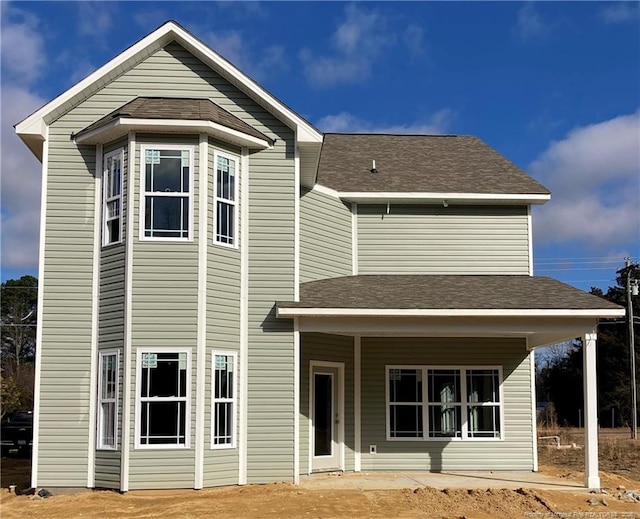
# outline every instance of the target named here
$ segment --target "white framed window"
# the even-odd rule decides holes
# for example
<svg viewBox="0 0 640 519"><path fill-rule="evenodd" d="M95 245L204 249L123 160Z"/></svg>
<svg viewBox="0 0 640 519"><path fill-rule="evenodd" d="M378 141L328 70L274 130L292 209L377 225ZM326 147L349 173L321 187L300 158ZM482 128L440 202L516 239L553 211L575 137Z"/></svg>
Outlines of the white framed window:
<svg viewBox="0 0 640 519"><path fill-rule="evenodd" d="M215 182L214 187L214 212L213 239L214 243L235 248L237 247L238 223L238 210L237 206L238 194L238 182L239 160L236 156L216 151L214 157Z"/></svg>
<svg viewBox="0 0 640 519"><path fill-rule="evenodd" d="M503 419L502 368L492 366L467 367L386 366L387 440L503 440Z"/></svg>
<svg viewBox="0 0 640 519"><path fill-rule="evenodd" d="M237 365L237 356L236 352L212 351L212 380L211 415L212 419L211 430L211 449L236 448L236 423Z"/></svg>
<svg viewBox="0 0 640 519"><path fill-rule="evenodd" d="M124 149L120 148L105 155L103 162L103 227L102 242L103 246L114 244L122 242L122 214L123 202L122 198L123 188L123 181Z"/></svg>
<svg viewBox="0 0 640 519"><path fill-rule="evenodd" d="M113 450L117 449L118 400L119 384L119 350L104 350L99 352L98 402L98 422L97 424L98 434L97 449Z"/></svg>
<svg viewBox="0 0 640 519"><path fill-rule="evenodd" d="M140 178L141 190L140 211L140 240L174 240L185 241L192 240L193 216L193 192L194 150L193 146L171 145L142 145L141 150L141 173Z"/></svg>
<svg viewBox="0 0 640 519"><path fill-rule="evenodd" d="M135 447L140 449L189 448L191 423L190 415L191 371L191 348L137 348L137 371L135 441Z"/></svg>

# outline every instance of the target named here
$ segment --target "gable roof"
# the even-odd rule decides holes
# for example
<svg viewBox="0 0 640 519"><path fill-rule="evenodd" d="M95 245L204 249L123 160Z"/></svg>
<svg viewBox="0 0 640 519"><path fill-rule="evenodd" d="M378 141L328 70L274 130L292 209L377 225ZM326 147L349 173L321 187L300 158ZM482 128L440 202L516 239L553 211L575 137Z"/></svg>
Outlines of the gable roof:
<svg viewBox="0 0 640 519"><path fill-rule="evenodd" d="M503 156L478 138L473 136L441 135L330 134L329 134L325 134L318 168L317 183L340 193L341 198L356 198L356 194L393 193L458 194L462 193L484 195L539 195L540 201L547 201L551 192ZM371 173L373 160L376 166L377 173Z"/></svg>
<svg viewBox="0 0 640 519"><path fill-rule="evenodd" d="M253 80L174 21L169 21L118 55L87 77L30 115L15 126L18 135L38 158L42 160L42 144L46 137L46 128L48 124L62 115L80 102L99 90L119 75L172 41L176 41L194 55L296 132L296 137L299 143L306 143L318 149L322 141L322 134L309 123Z"/></svg>
<svg viewBox="0 0 640 519"><path fill-rule="evenodd" d="M595 317L624 316L624 308L549 277L538 277L523 275L358 275L319 280L300 284L300 302L279 302L277 306L279 316L314 315L492 315L571 315Z"/></svg>
<svg viewBox="0 0 640 519"><path fill-rule="evenodd" d="M125 126L120 129L120 133L126 133L128 126L124 120L128 120L132 123L136 121L140 124L158 121L200 121L212 123L245 135L252 137L269 145L273 145L273 140L255 128L208 99L171 98L153 97L137 97L83 129L74 136L77 142L81 142L101 133L108 133L107 141L117 137L111 134L118 131L117 126Z"/></svg>

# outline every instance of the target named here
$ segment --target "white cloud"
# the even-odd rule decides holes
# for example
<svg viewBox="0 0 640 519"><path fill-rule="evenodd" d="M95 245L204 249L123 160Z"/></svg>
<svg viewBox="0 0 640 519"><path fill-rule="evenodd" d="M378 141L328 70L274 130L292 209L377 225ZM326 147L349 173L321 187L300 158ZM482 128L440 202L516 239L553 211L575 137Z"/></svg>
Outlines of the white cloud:
<svg viewBox="0 0 640 519"><path fill-rule="evenodd" d="M410 53L415 56L424 53L424 32L422 28L418 26L414 25L409 25L404 32L403 38L406 45Z"/></svg>
<svg viewBox="0 0 640 519"><path fill-rule="evenodd" d="M602 122L575 129L569 133L565 139L553 143L530 166L529 170L553 192L553 200L538 210L535 219L536 235L542 242L579 241L603 251L612 247L625 247L625 243L638 239L640 232L640 111L633 114L621 116Z"/></svg>
<svg viewBox="0 0 640 519"><path fill-rule="evenodd" d="M271 45L258 52L252 52L243 33L237 30L229 30L225 31L210 31L204 34L203 38L213 49L239 68L257 80L263 80L272 74L284 71L288 69L284 48L279 45Z"/></svg>
<svg viewBox="0 0 640 519"><path fill-rule="evenodd" d="M393 125L379 124L364 120L347 112L342 112L338 114L326 116L320 119L317 123L318 128L327 133L375 133L398 134L441 134L446 132L450 125L453 115L449 109L442 109L431 116L427 120L411 124Z"/></svg>
<svg viewBox="0 0 640 519"><path fill-rule="evenodd" d="M3 85L1 100L2 119L1 132L1 146L3 151L0 160L2 173L1 182L2 267L28 270L37 268L40 206L41 167L38 161L16 135L12 125L21 120L43 104L44 100L20 87Z"/></svg>
<svg viewBox="0 0 640 519"><path fill-rule="evenodd" d="M329 87L346 83L359 83L369 78L374 64L382 55L398 43L398 34L404 34L403 40L412 54L416 55L422 51L423 39L422 29L414 25L410 25L405 28L397 28L397 22L393 28L389 20L376 10L368 10L352 4L346 7L344 20L336 29L331 37L331 45L333 52L328 55L317 56L307 48L300 50L299 57L303 64L306 77L311 84L318 87Z"/></svg>
<svg viewBox="0 0 640 519"><path fill-rule="evenodd" d="M638 21L640 18L640 8L636 2L621 2L606 7L600 11L600 18L606 23L611 24L615 24Z"/></svg>
<svg viewBox="0 0 640 519"><path fill-rule="evenodd" d="M30 14L7 5L3 2L1 33L2 63L2 76L3 82L9 81L27 85L32 83L40 74L45 64L44 53L44 41L39 32L39 24L37 18Z"/></svg>
<svg viewBox="0 0 640 519"><path fill-rule="evenodd" d="M518 12L517 17L516 34L521 40L525 41L538 39L546 37L550 30L548 25L543 19L532 2L529 2L522 7Z"/></svg>
<svg viewBox="0 0 640 519"><path fill-rule="evenodd" d="M78 20L77 29L81 36L92 36L99 38L107 34L113 24L113 18L118 5L113 2L105 2L92 1L88 2L80 2L77 4L78 8Z"/></svg>
<svg viewBox="0 0 640 519"><path fill-rule="evenodd" d="M44 100L32 92L29 87L38 77L46 63L45 46L37 18L11 6L2 5L2 94L0 100L1 119L0 142L2 153L0 157L1 183L1 218L2 234L1 261L3 268L30 270L37 268L40 207L41 166L37 160L15 134L13 125L23 119L43 104Z"/></svg>

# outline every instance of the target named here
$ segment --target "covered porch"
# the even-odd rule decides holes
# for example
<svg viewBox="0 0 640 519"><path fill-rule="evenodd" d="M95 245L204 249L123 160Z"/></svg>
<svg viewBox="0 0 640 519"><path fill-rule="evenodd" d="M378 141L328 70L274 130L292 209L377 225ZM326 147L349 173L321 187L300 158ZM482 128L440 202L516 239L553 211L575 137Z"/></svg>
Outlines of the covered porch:
<svg viewBox="0 0 640 519"><path fill-rule="evenodd" d="M332 471L384 471L452 473L472 471L537 472L535 375L534 352L536 348L579 337L584 345L585 443L585 487L599 488L597 433L596 350L598 318L625 315L622 308L551 279L521 276L350 276L301 284L301 301L277 304L277 317L294 319L297 358L295 475Z"/></svg>

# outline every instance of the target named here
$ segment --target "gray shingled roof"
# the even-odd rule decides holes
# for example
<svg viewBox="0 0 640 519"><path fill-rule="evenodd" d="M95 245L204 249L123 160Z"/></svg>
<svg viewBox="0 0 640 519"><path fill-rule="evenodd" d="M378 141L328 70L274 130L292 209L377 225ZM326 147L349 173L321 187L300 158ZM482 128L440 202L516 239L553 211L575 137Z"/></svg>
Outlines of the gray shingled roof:
<svg viewBox="0 0 640 519"><path fill-rule="evenodd" d="M549 194L548 190L496 151L474 136L383 135L371 134L325 134L318 170L317 183L340 192L424 192L447 193L517 194ZM372 160L376 161L377 174L371 173Z"/></svg>
<svg viewBox="0 0 640 519"><path fill-rule="evenodd" d="M117 118L150 119L174 119L210 121L268 142L273 143L272 139L242 120L208 99L137 97L83 129L75 137L80 137L89 132L107 125Z"/></svg>
<svg viewBox="0 0 640 519"><path fill-rule="evenodd" d="M358 275L309 282L300 284L300 302L279 302L277 308L329 308L352 309L451 309L574 310L621 310L619 306L551 278L519 275Z"/></svg>

